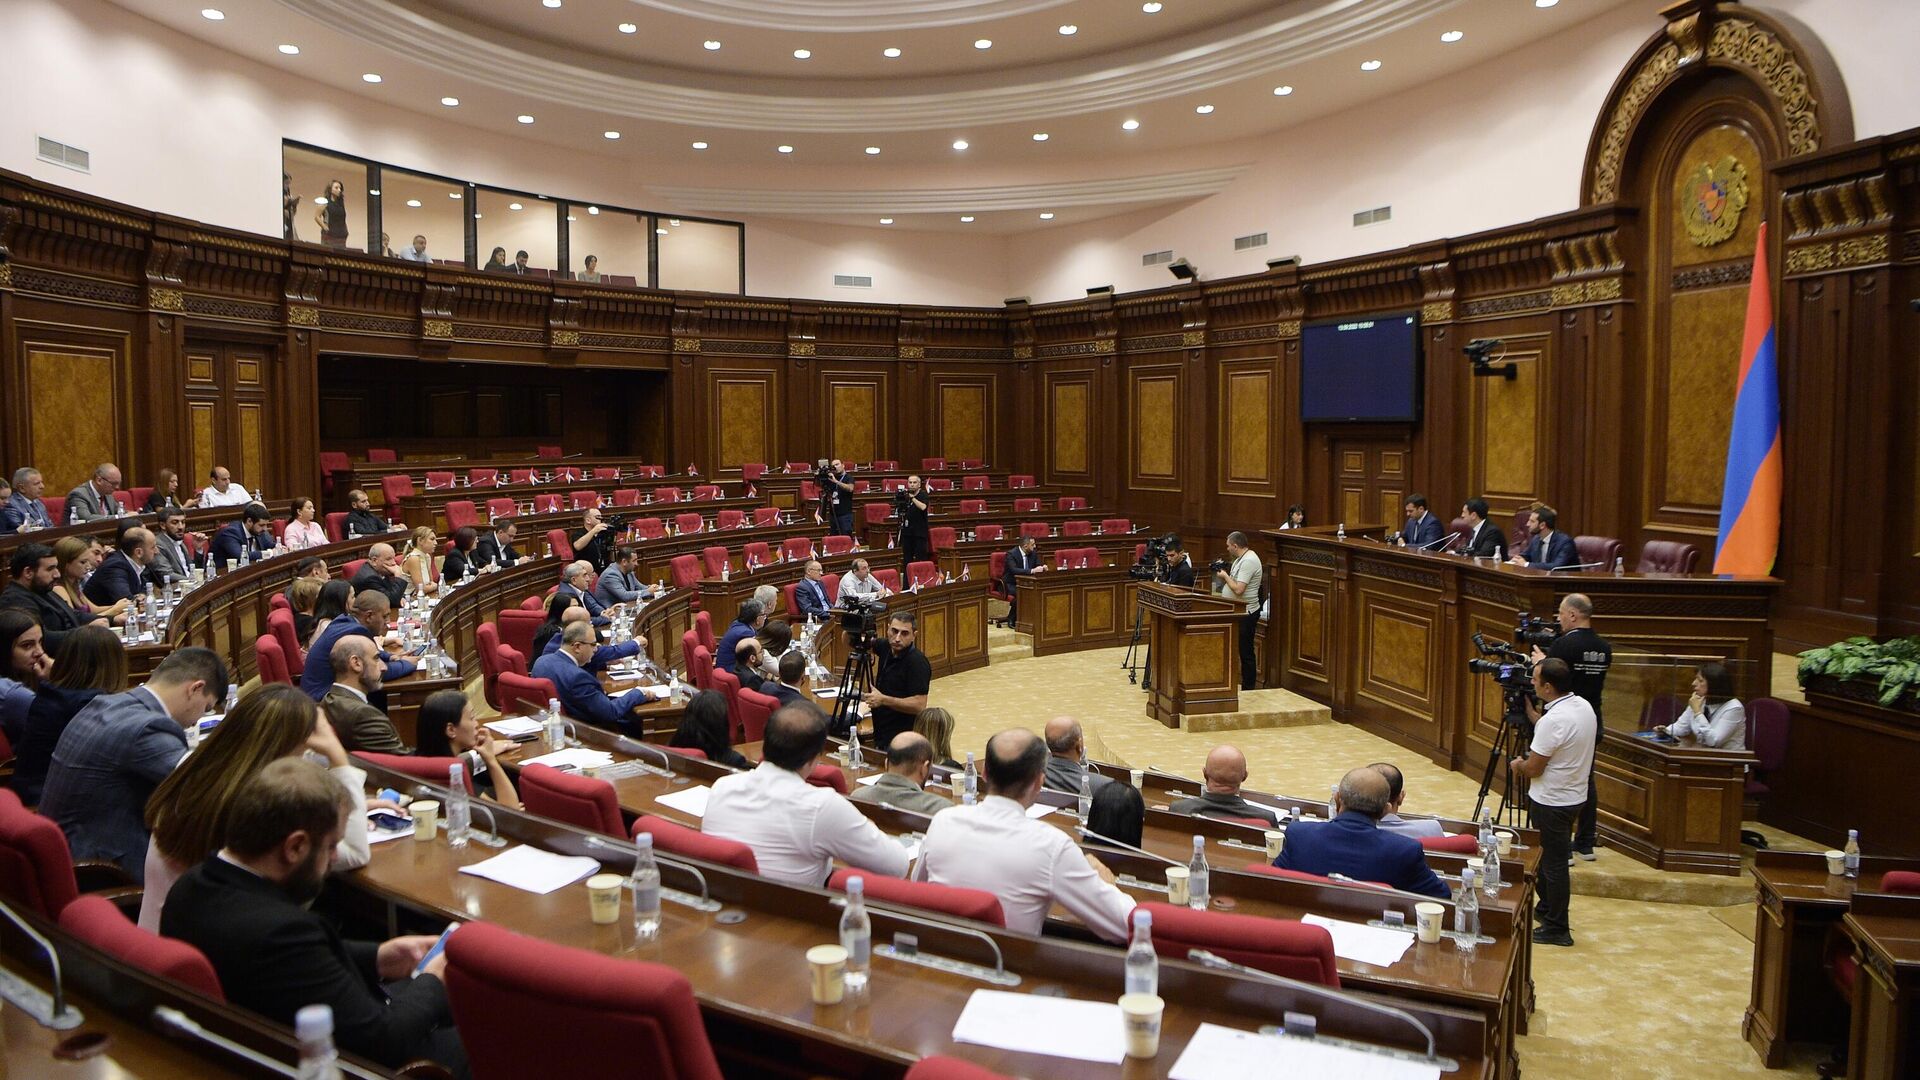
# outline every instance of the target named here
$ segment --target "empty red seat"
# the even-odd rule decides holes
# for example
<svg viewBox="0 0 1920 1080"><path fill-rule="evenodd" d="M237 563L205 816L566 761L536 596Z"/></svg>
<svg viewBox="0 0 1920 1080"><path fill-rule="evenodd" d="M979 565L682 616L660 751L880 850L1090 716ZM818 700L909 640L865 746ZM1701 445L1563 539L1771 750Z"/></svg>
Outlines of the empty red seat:
<svg viewBox="0 0 1920 1080"><path fill-rule="evenodd" d="M955 545L955 529L948 526L940 526L929 529L929 537L932 550L936 552L952 549Z"/></svg>
<svg viewBox="0 0 1920 1080"><path fill-rule="evenodd" d="M855 545L853 537L835 534L827 536L823 542L823 550L828 555L844 554L853 550Z"/></svg>
<svg viewBox="0 0 1920 1080"><path fill-rule="evenodd" d="M699 563L699 556L692 554L674 556L669 562L671 583L676 588L696 589L700 576Z"/></svg>
<svg viewBox="0 0 1920 1080"><path fill-rule="evenodd" d="M898 461L893 459L875 459L871 464L871 468L876 471L897 471L899 467Z"/></svg>
<svg viewBox="0 0 1920 1080"><path fill-rule="evenodd" d="M1091 521L1081 520L1074 520L1063 523L1061 529L1061 535L1067 537L1082 537L1092 535L1093 527Z"/></svg>
<svg viewBox="0 0 1920 1080"><path fill-rule="evenodd" d="M640 493L637 489L623 488L612 491L611 504L615 507L632 507L640 504Z"/></svg>
<svg viewBox="0 0 1920 1080"><path fill-rule="evenodd" d="M415 491L411 477L404 474L382 476L381 483L386 515L390 521L398 521L403 500L414 495Z"/></svg>
<svg viewBox="0 0 1920 1080"><path fill-rule="evenodd" d="M510 469L508 473L509 483L516 485L533 484L534 469L528 468L522 469Z"/></svg>
<svg viewBox="0 0 1920 1080"><path fill-rule="evenodd" d="M536 449L536 457L543 459L557 459L563 457L563 447L556 445L538 445Z"/></svg>
<svg viewBox="0 0 1920 1080"><path fill-rule="evenodd" d="M708 613L703 611L695 614L693 621L693 628L700 644L706 647L710 653L717 648L717 642L712 626L712 616Z"/></svg>
<svg viewBox="0 0 1920 1080"><path fill-rule="evenodd" d="M660 517L644 517L632 521L632 529L635 536L640 539L647 540L664 538L667 534L664 522Z"/></svg>
<svg viewBox="0 0 1920 1080"><path fill-rule="evenodd" d="M1002 541L1004 537L1004 526L997 524L982 524L972 531L976 541Z"/></svg>
<svg viewBox="0 0 1920 1080"><path fill-rule="evenodd" d="M598 491L590 490L578 490L570 493L569 505L571 509L581 510L592 508L598 508L601 504L601 498Z"/></svg>
<svg viewBox="0 0 1920 1080"><path fill-rule="evenodd" d="M756 527L770 526L778 524L780 511L777 507L756 507L753 511L753 522Z"/></svg>
<svg viewBox="0 0 1920 1080"><path fill-rule="evenodd" d="M1578 535L1573 538L1580 564L1590 564L1594 570L1611 570L1623 547L1621 539L1611 537Z"/></svg>
<svg viewBox="0 0 1920 1080"><path fill-rule="evenodd" d="M452 500L445 504L445 514L449 533L463 527L473 527L480 524L476 504L473 500Z"/></svg>
<svg viewBox="0 0 1920 1080"><path fill-rule="evenodd" d="M717 512L715 521L716 529L721 530L729 530L741 527L746 519L744 511L736 509L725 509Z"/></svg>
<svg viewBox="0 0 1920 1080"><path fill-rule="evenodd" d="M693 500L717 500L725 497L722 488L718 485L696 485L693 489Z"/></svg>
<svg viewBox="0 0 1920 1080"><path fill-rule="evenodd" d="M557 493L535 495L531 500L534 513L539 514L558 513L562 508L562 497Z"/></svg>
<svg viewBox="0 0 1920 1080"><path fill-rule="evenodd" d="M593 468L592 475L594 479L617 480L621 479L621 469L616 466L601 466Z"/></svg>
<svg viewBox="0 0 1920 1080"><path fill-rule="evenodd" d="M848 794L849 788L845 775L837 766L824 762L816 765L806 778L807 783L814 786L829 788L844 796Z"/></svg>
<svg viewBox="0 0 1920 1080"><path fill-rule="evenodd" d="M937 565L931 561L917 561L908 565L907 570L909 586L929 587L936 584L939 574Z"/></svg>
<svg viewBox="0 0 1920 1080"><path fill-rule="evenodd" d="M772 560L770 545L765 542L756 541L743 546L743 560L747 566L756 568L770 564Z"/></svg>
<svg viewBox="0 0 1920 1080"><path fill-rule="evenodd" d="M1635 573L1692 574L1696 569L1700 554L1699 547L1678 541L1649 540L1644 543L1634 569Z"/></svg>
<svg viewBox="0 0 1920 1080"><path fill-rule="evenodd" d="M278 642L270 634L257 637L254 647L255 651L256 673L264 684L275 682L290 684L294 682L289 669L287 659Z"/></svg>
<svg viewBox="0 0 1920 1080"><path fill-rule="evenodd" d="M372 765L445 787L450 781L450 767L462 760L455 757L436 757L375 753L359 751L353 754ZM462 780L470 795L473 789L473 776L468 772ZM544 685L547 680L536 680Z"/></svg>
<svg viewBox="0 0 1920 1080"><path fill-rule="evenodd" d="M750 873L758 873L757 862L751 848L745 843L707 835L697 830L654 815L640 815L633 824L633 836L645 832L651 835L658 850L682 857L731 867Z"/></svg>
<svg viewBox="0 0 1920 1080"><path fill-rule="evenodd" d="M348 453L336 451L323 451L318 454L318 463L323 475L323 493L330 496L335 489L335 474L350 472L353 467ZM135 499L137 506L144 506L147 496L140 496Z"/></svg>
<svg viewBox="0 0 1920 1080"><path fill-rule="evenodd" d="M988 490L990 481L986 475L971 475L962 478L961 489L967 491L983 491Z"/></svg>
<svg viewBox="0 0 1920 1080"><path fill-rule="evenodd" d="M367 460L371 463L377 464L398 462L395 450L384 448L369 448L367 452Z"/></svg>
<svg viewBox="0 0 1920 1080"><path fill-rule="evenodd" d="M430 470L425 472L425 486L428 491L453 487L455 475L452 471L444 470Z"/></svg>
<svg viewBox="0 0 1920 1080"><path fill-rule="evenodd" d="M1190 949L1204 949L1231 961L1284 977L1336 988L1340 985L1331 935L1325 928L1291 920L1236 914L1150 902L1138 906L1151 913L1153 945L1160 955L1185 959Z"/></svg>
<svg viewBox="0 0 1920 1080"><path fill-rule="evenodd" d="M922 470L928 472L945 470L947 467L946 459L941 457L928 457L922 459Z"/></svg>
<svg viewBox="0 0 1920 1080"><path fill-rule="evenodd" d="M907 483L906 478L886 478L882 480L882 491L889 493L905 490Z"/></svg>
<svg viewBox="0 0 1920 1080"><path fill-rule="evenodd" d="M557 698L557 692L552 682L543 678L523 676L502 669L498 677L498 691L503 712L510 714L529 713L546 708L548 702Z"/></svg>
<svg viewBox="0 0 1920 1080"><path fill-rule="evenodd" d="M1051 528L1046 522L1024 522L1019 527L1019 537L1024 538L1031 536L1038 540L1047 539L1051 534Z"/></svg>
<svg viewBox="0 0 1920 1080"><path fill-rule="evenodd" d="M710 577L719 577L729 565L729 550L724 546L708 546L703 549L701 553L706 575Z"/></svg>
<svg viewBox="0 0 1920 1080"><path fill-rule="evenodd" d="M688 681L701 690L714 689L712 675L715 670L712 659L712 650L701 644L696 644L690 657L687 662Z"/></svg>
<svg viewBox="0 0 1920 1080"><path fill-rule="evenodd" d="M477 467L468 469L468 486L474 488L489 488L498 486L499 480L499 472L496 468Z"/></svg>
<svg viewBox="0 0 1920 1080"><path fill-rule="evenodd" d="M544 611L509 608L500 610L496 617L497 628L500 642L503 646L511 646L526 654L531 653L534 634L545 618Z"/></svg>
<svg viewBox="0 0 1920 1080"><path fill-rule="evenodd" d="M569 465L555 468L552 475L556 481L566 483L577 482L583 475L578 468Z"/></svg>
<svg viewBox="0 0 1920 1080"><path fill-rule="evenodd" d="M892 568L873 570L873 576L879 580L890 593L897 593L901 591L900 571Z"/></svg>
<svg viewBox="0 0 1920 1080"><path fill-rule="evenodd" d="M1004 927L1005 923L1002 905L993 893L982 890L915 881L864 872L859 869L841 868L832 873L827 888L845 892L847 879L856 875L862 877L865 895L873 900L933 911Z"/></svg>
<svg viewBox="0 0 1920 1080"><path fill-rule="evenodd" d="M497 497L488 499L487 506L488 517L496 521L501 518L513 516L517 513L518 508L513 499L506 497Z"/></svg>
<svg viewBox="0 0 1920 1080"><path fill-rule="evenodd" d="M730 741L737 743L746 741L740 736L743 729L739 704L739 695L742 688L739 678L732 672L717 666L718 657L714 657L715 664L708 674L710 688L719 691L726 699L728 707Z"/></svg>
<svg viewBox="0 0 1920 1080"><path fill-rule="evenodd" d="M491 621L480 623L475 632L476 650L481 666L483 678L483 696L489 705L498 710L500 706L497 682L499 667L498 653L500 646L497 623Z"/></svg>
<svg viewBox="0 0 1920 1080"><path fill-rule="evenodd" d="M651 496L654 502L676 502L681 499L682 489L677 486L661 486L653 489Z"/></svg>
<svg viewBox="0 0 1920 1080"><path fill-rule="evenodd" d="M985 513L987 508L987 501L983 499L961 499L958 505L960 514L972 515Z"/></svg>
<svg viewBox="0 0 1920 1080"><path fill-rule="evenodd" d="M325 528L330 542L337 543L344 542L347 538L345 534L346 522L349 512L330 512L325 515Z"/></svg>
<svg viewBox="0 0 1920 1080"><path fill-rule="evenodd" d="M1478 837L1471 833L1460 833L1450 836L1421 836L1416 838L1424 850L1431 851L1472 855L1478 852Z"/></svg>
<svg viewBox="0 0 1920 1080"><path fill-rule="evenodd" d="M527 812L624 840L627 834L614 787L607 781L560 770L541 764L528 764L519 773L518 792Z"/></svg>
<svg viewBox="0 0 1920 1080"><path fill-rule="evenodd" d="M1041 510L1041 500L1037 498L1019 498L1014 500L1013 507L1015 513L1035 513Z"/></svg>
<svg viewBox="0 0 1920 1080"><path fill-rule="evenodd" d="M1105 518L1100 523L1100 533L1107 535L1124 535L1131 532L1132 526L1129 518Z"/></svg>
<svg viewBox="0 0 1920 1080"><path fill-rule="evenodd" d="M742 473L742 479L749 482L758 480L764 476L767 470L766 463L745 463L741 465Z"/></svg>
<svg viewBox="0 0 1920 1080"><path fill-rule="evenodd" d="M789 537L781 545L782 559L790 561L807 559L813 556L814 544L810 537Z"/></svg>
<svg viewBox="0 0 1920 1080"><path fill-rule="evenodd" d="M49 920L57 919L78 894L70 847L58 824L27 810L12 789L0 788L0 896L16 906L24 907Z"/></svg>
<svg viewBox="0 0 1920 1080"><path fill-rule="evenodd" d="M1007 592L1004 585L1006 551L993 551L989 557L989 595L1009 601L1013 598Z"/></svg>
<svg viewBox="0 0 1920 1080"><path fill-rule="evenodd" d="M552 557L568 561L572 561L575 557L575 553L565 529L551 529L546 534L549 550Z"/></svg>
<svg viewBox="0 0 1920 1080"><path fill-rule="evenodd" d="M674 528L676 533L683 535L697 534L704 531L704 520L701 514L695 513L681 513L674 516Z"/></svg>
<svg viewBox="0 0 1920 1080"><path fill-rule="evenodd" d="M741 726L741 742L754 743L762 741L770 714L779 707L779 699L743 688L737 694Z"/></svg>
<svg viewBox="0 0 1920 1080"><path fill-rule="evenodd" d="M185 941L164 937L138 927L110 900L98 895L76 897L59 914L60 927L80 941L142 971L216 1001L226 1001L215 970L202 952Z"/></svg>
<svg viewBox="0 0 1920 1080"><path fill-rule="evenodd" d="M1008 485L1009 489L1023 489L1035 486L1035 479L1032 475L1016 474L1009 476Z"/></svg>
<svg viewBox="0 0 1920 1080"><path fill-rule="evenodd" d="M866 523L870 525L883 523L887 521L891 513L891 504L883 501L870 501L862 505L862 515Z"/></svg>
<svg viewBox="0 0 1920 1080"><path fill-rule="evenodd" d="M926 481L927 490L934 492L950 492L954 490L954 483L951 479L935 477Z"/></svg>

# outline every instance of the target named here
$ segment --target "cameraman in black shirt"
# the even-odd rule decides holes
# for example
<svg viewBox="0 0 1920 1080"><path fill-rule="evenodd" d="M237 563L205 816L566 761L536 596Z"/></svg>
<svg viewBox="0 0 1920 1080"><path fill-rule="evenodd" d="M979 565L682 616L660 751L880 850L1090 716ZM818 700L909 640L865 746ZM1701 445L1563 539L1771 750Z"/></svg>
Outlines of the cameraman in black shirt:
<svg viewBox="0 0 1920 1080"><path fill-rule="evenodd" d="M872 688L863 696L870 707L875 750L885 752L896 734L911 730L920 712L926 708L932 674L930 662L916 646L917 622L915 612L892 612L887 622L885 643L875 647L876 670Z"/></svg>
<svg viewBox="0 0 1920 1080"><path fill-rule="evenodd" d="M1595 750L1593 757L1597 761L1604 718L1601 698L1612 657L1612 646L1592 629L1593 604L1585 594L1573 593L1564 598L1557 609L1561 633L1544 653L1536 645L1532 653L1535 661L1550 657L1564 660L1572 671L1572 692L1591 704L1596 717ZM1594 861L1597 800L1590 767L1586 801L1578 817L1572 850L1581 860Z"/></svg>
<svg viewBox="0 0 1920 1080"><path fill-rule="evenodd" d="M841 460L833 459L830 464L823 459L818 465L815 481L820 491L820 504L816 519L828 526L830 535L853 535L853 499L854 485Z"/></svg>
<svg viewBox="0 0 1920 1080"><path fill-rule="evenodd" d="M1178 535L1170 537L1168 544L1167 565L1165 583L1179 587L1190 588L1194 587L1196 573L1190 556L1185 550Z"/></svg>
<svg viewBox="0 0 1920 1080"><path fill-rule="evenodd" d="M902 551L903 565L910 566L913 562L928 560L932 558L929 533L927 494L922 488L921 478L916 475L908 477L906 489L895 492L895 509L899 522L899 545Z"/></svg>

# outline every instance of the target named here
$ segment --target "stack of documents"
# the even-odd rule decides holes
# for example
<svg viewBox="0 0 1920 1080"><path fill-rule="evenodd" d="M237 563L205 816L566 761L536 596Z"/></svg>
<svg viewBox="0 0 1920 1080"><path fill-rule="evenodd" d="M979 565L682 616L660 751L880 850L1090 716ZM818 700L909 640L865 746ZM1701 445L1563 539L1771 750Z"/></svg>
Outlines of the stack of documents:
<svg viewBox="0 0 1920 1080"><path fill-rule="evenodd" d="M975 990L951 1032L954 1041L1018 1052L1056 1056L1115 1065L1122 1064L1126 1053L1122 1019L1118 1004L1048 997L1003 991Z"/></svg>
<svg viewBox="0 0 1920 1080"><path fill-rule="evenodd" d="M1169 1074L1171 1080L1215 1080L1259 1076L1339 1077L1343 1080L1437 1080L1441 1072L1437 1065L1401 1059L1299 1038L1264 1035L1203 1023L1191 1038Z"/></svg>
<svg viewBox="0 0 1920 1080"><path fill-rule="evenodd" d="M518 741L527 741L541 736L542 726L540 722L530 717L504 717L497 720L488 722L485 726L491 731L503 738Z"/></svg>
<svg viewBox="0 0 1920 1080"><path fill-rule="evenodd" d="M703 817L711 789L705 786L691 786L658 796L653 800L657 803L693 817Z"/></svg>
<svg viewBox="0 0 1920 1080"><path fill-rule="evenodd" d="M577 747L553 752L527 760L523 765L541 764L558 769L583 770L602 768L613 763L613 755L606 751Z"/></svg>
<svg viewBox="0 0 1920 1080"><path fill-rule="evenodd" d="M1356 962L1385 967L1397 963L1414 942L1414 932L1387 929L1309 914L1302 918L1302 923L1324 927L1331 935L1336 956Z"/></svg>

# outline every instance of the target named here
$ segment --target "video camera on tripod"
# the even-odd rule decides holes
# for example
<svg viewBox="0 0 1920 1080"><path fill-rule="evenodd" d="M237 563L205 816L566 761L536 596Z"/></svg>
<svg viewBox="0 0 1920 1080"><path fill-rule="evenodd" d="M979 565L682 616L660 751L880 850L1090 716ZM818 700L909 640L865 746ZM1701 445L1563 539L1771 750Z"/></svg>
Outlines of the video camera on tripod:
<svg viewBox="0 0 1920 1080"><path fill-rule="evenodd" d="M840 599L841 611L839 620L847 645L847 654L829 722L829 731L836 736L857 737L856 729L859 722L858 706L868 686L872 684L876 669L875 644L879 619L888 610L883 602L875 598L842 594Z"/></svg>
<svg viewBox="0 0 1920 1080"><path fill-rule="evenodd" d="M1561 629L1556 621L1531 617L1524 610L1518 614L1513 642L1498 641L1477 633L1470 639L1482 656L1468 659L1469 672L1491 675L1502 691L1502 718L1488 758L1474 811L1476 819L1492 786L1496 768L1503 771L1504 782L1496 820L1510 819L1517 825L1520 804L1509 762L1516 750L1529 746L1533 738L1534 723L1528 714L1528 704L1539 705L1533 686L1534 660L1521 647L1549 647L1560 635Z"/></svg>
<svg viewBox="0 0 1920 1080"><path fill-rule="evenodd" d="M1129 577L1136 580L1166 581L1172 568L1171 552L1182 543L1178 534L1168 533L1148 540L1140 558L1128 571Z"/></svg>
<svg viewBox="0 0 1920 1080"><path fill-rule="evenodd" d="M871 642L877 631L878 617L886 613L886 604L877 598L868 596L843 595L840 600L841 610L839 620L850 647L861 647Z"/></svg>

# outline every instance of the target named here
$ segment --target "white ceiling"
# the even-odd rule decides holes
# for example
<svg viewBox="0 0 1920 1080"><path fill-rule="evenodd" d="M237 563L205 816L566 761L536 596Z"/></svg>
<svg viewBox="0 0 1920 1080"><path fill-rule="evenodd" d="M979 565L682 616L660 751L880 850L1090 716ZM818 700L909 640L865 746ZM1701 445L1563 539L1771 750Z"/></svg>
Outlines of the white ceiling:
<svg viewBox="0 0 1920 1080"><path fill-rule="evenodd" d="M1255 155L1237 150L1246 141L1480 64L1495 87L1500 56L1622 3L1656 7L1658 0L1561 0L1545 10L1528 0L1163 0L1156 14L1129 0L557 0L370 0L118 0L123 7L257 62L451 124L469 125L524 140L646 161L651 190L674 196L674 209L716 215L758 214L871 224L884 214L911 228L1033 229L1043 209L1059 224L1200 197L1224 187ZM201 17L203 2L225 12L218 22Z"/></svg>

